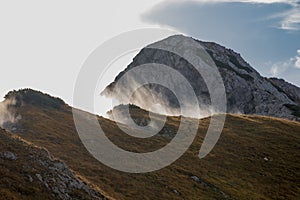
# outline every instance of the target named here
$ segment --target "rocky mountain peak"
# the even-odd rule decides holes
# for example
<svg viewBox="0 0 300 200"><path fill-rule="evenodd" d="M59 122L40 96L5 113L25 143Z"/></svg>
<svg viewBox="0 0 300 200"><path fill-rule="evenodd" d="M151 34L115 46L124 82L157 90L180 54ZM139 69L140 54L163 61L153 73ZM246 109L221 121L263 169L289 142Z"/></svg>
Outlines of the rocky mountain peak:
<svg viewBox="0 0 300 200"><path fill-rule="evenodd" d="M212 42L195 41L202 45L217 67L223 79L227 97L227 113L234 113L253 114L278 117L294 120L299 120L298 111L300 109L298 92L299 88L291 86L285 83L280 84L275 80L266 78L262 76L242 58L240 54L232 50ZM145 85L142 88L135 92L130 102L123 102L122 95L128 93L130 88L135 84L139 84L139 78L135 77L130 77L127 82L120 87L117 92L114 89L116 84L126 72L138 66L148 66L145 64L153 63L166 65L176 70L188 80L194 91L202 108L209 108L206 113L213 114L210 110L218 111L211 107L210 96L206 85L203 79L191 64L183 58L171 52L162 50L154 47L161 45L166 45L172 48L184 48L188 51L191 50L186 41L192 39L182 35L175 35L149 45L140 51L137 55L124 71L119 74L115 79L102 93L105 96L118 99L123 104L131 103L151 111L152 104L160 104L164 110L173 115L179 114L179 102L173 93L168 89L156 84ZM161 73L159 77L168 77L168 74ZM176 86L180 88L180 84L177 83L176 80L172 80ZM187 98L184 104L189 104L189 99Z"/></svg>

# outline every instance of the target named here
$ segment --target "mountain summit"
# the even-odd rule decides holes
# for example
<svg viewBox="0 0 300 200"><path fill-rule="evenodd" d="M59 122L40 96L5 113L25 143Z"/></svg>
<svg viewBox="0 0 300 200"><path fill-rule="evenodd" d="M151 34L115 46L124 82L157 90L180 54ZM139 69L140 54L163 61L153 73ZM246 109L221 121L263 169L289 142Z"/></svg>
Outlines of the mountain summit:
<svg viewBox="0 0 300 200"><path fill-rule="evenodd" d="M255 114L259 115L279 117L299 121L300 117L299 88L291 84L284 81L278 81L261 76L256 70L252 67L237 53L216 43L199 41L192 39L203 47L214 62L218 69L222 77L226 91L227 101L227 112L232 113ZM153 63L166 65L176 70L186 78L192 86L201 107L211 107L210 96L206 84L201 76L188 61L174 53L155 48L161 44L170 46L172 49L179 45L184 48L185 41L191 38L180 35L175 35L150 45L142 49L125 70L120 73L110 85L101 93L108 97L118 99L123 103L132 103L145 109L152 109L148 104L149 100L155 103L159 103L167 110L178 109L179 105L178 101L173 93L160 85L155 84L147 85L135 92L130 102L123 102L122 101L122 94L128 93L134 84L139 84L139 80L135 77L130 77L129 81L121 86L117 92L114 91L116 84L124 74L134 68L142 65L147 67L146 64ZM161 74L162 77L167 77L167 74ZM185 47L189 51L189 45ZM176 88L181 86L177 83ZM213 107L209 110L215 110Z"/></svg>
<svg viewBox="0 0 300 200"><path fill-rule="evenodd" d="M59 109L66 105L64 101L62 99L55 97L53 97L47 94L37 91L28 88L26 89L21 89L17 91L16 90L8 92L5 96L4 98L7 100L15 100L15 103L17 106L24 103L26 104L30 104L42 107L52 108L55 109Z"/></svg>

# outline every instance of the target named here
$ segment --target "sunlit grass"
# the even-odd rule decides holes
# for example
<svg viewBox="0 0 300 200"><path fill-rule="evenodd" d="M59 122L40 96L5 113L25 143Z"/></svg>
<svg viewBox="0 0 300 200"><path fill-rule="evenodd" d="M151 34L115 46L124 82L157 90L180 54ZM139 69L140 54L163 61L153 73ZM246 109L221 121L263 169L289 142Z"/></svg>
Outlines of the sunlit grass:
<svg viewBox="0 0 300 200"><path fill-rule="evenodd" d="M200 121L198 134L189 150L181 158L171 165L159 171L143 174L131 174L119 172L103 165L89 154L82 144L76 132L73 121L72 114L69 108L63 110L47 109L42 109L32 106L23 106L20 111L23 117L21 121L24 130L20 136L33 143L46 148L56 157L66 162L72 169L111 196L117 199L220 199L225 198L220 191L224 192L228 198L237 199L294 199L299 197L300 191L300 162L297 157L300 147L300 123L268 117L240 115L228 115L221 137L214 149L206 158L199 160L198 154L209 123L210 118L206 118ZM167 144L170 139L158 135L147 140L143 140L130 137L121 131L113 121L99 117L99 122L109 138L120 147L135 152L145 152L158 149ZM180 122L180 117L169 117L166 126L176 131ZM191 175L196 176L218 188L218 190L192 180ZM130 113L136 118L147 117L147 112L137 109ZM180 194L176 194L175 190Z"/></svg>

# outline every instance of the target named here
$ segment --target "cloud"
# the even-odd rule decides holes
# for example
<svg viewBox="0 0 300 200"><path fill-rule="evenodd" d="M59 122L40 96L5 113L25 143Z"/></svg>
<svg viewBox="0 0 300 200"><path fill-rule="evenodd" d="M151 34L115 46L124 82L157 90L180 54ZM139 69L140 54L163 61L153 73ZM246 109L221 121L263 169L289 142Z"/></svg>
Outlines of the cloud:
<svg viewBox="0 0 300 200"><path fill-rule="evenodd" d="M194 1L192 2L209 3L226 3L231 2L235 3L239 2L246 3L262 3L266 4L277 3L284 3L293 5L297 5L297 0L169 0L164 2L189 2Z"/></svg>
<svg viewBox="0 0 300 200"><path fill-rule="evenodd" d="M283 73L289 68L294 66L295 62L295 58L291 58L287 60L282 62L278 62L273 64L270 70L271 75L273 76L277 76Z"/></svg>
<svg viewBox="0 0 300 200"><path fill-rule="evenodd" d="M248 0L244 1L240 1L243 2L270 3L284 3L289 4L293 7L289 10L281 13L276 14L276 16L279 20L280 21L280 25L277 27L280 29L291 31L299 31L300 29L300 6L299 2L295 1L273 0L252 0L246 1Z"/></svg>
<svg viewBox="0 0 300 200"><path fill-rule="evenodd" d="M299 31L300 29L300 7L297 3L292 9L286 12L281 13L277 16L280 18L281 18L281 22L279 28L285 30L295 31Z"/></svg>
<svg viewBox="0 0 300 200"><path fill-rule="evenodd" d="M9 99L7 99L2 102L0 102L0 127L3 128L8 128L7 125L11 123L16 123L20 118L21 120L21 115L17 116L15 111L13 108L16 104L16 100L13 98Z"/></svg>
<svg viewBox="0 0 300 200"><path fill-rule="evenodd" d="M273 65L271 68L270 72L272 75L273 76L277 76L279 73L279 69L278 65Z"/></svg>
<svg viewBox="0 0 300 200"><path fill-rule="evenodd" d="M277 76L284 73L287 69L291 68L295 68L300 69L300 49L298 50L297 51L297 56L291 58L287 60L282 62L278 62L273 64L270 70L271 75L273 76Z"/></svg>
<svg viewBox="0 0 300 200"><path fill-rule="evenodd" d="M207 4L216 3L248 3L267 4L271 4L280 3L287 4L292 6L290 10L281 13L277 13L272 16L268 16L271 18L277 18L279 21L277 28L284 30L293 31L299 31L300 29L300 3L296 0L232 0L193 0L193 2L198 2ZM177 2L191 2L191 0L177 0ZM165 2L171 2L170 0L168 1Z"/></svg>
<svg viewBox="0 0 300 200"><path fill-rule="evenodd" d="M192 0L195 2L202 2L206 3L215 2L213 3L218 2L237 2L254 3L284 3L295 4L298 2L295 0ZM176 0L179 1L192 1L190 0Z"/></svg>
<svg viewBox="0 0 300 200"><path fill-rule="evenodd" d="M300 49L298 50L297 51L298 55L296 57L295 67L300 69Z"/></svg>

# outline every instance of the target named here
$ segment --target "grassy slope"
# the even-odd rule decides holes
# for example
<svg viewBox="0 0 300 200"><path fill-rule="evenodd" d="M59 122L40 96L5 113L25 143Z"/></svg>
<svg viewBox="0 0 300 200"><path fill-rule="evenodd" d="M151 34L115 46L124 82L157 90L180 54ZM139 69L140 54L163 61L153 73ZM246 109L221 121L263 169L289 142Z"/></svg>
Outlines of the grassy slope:
<svg viewBox="0 0 300 200"><path fill-rule="evenodd" d="M43 186L36 181L30 184L27 174L31 174L27 170L23 169L24 164L28 162L29 155L28 150L29 146L21 141L17 139L13 139L8 133L1 129L0 132L0 152L9 151L17 154L18 158L17 160L10 160L0 159L0 199L46 199L53 199L47 190L47 188ZM43 167L35 166L33 167L37 169L31 169L39 174L43 169L41 168Z"/></svg>
<svg viewBox="0 0 300 200"><path fill-rule="evenodd" d="M53 192L52 188L59 188L66 191L64 193L68 195L70 198L79 200L84 199L102 199L102 195L94 193L92 198L84 189L79 189L71 186L66 189L66 187L60 187L60 184L69 184L69 182L60 182L60 177L71 176L75 181L75 175L67 173L67 169L61 169L55 168L54 164L62 164L61 162L49 157L50 156L47 150L43 149L25 141L19 137L12 135L1 129L0 130L0 154L2 154L0 157L0 199L7 200L51 200L60 199L57 192ZM17 158L12 159L3 155L6 152L13 153ZM52 179L50 183L48 180L47 185L37 178L37 174L42 177L43 181ZM50 171L50 167L54 168L56 169ZM72 179L69 177L68 181ZM89 191L91 189L86 187Z"/></svg>
<svg viewBox="0 0 300 200"><path fill-rule="evenodd" d="M200 160L197 155L205 134L210 119L201 120L198 134L192 146L182 157L170 166L155 172L144 174L129 174L116 171L103 165L93 158L83 147L75 130L70 109L63 111L39 108L27 105L22 107L20 111L23 117L21 123L24 129L20 135L27 140L47 148L55 156L64 161L73 169L93 183L97 185L106 193L117 199L218 199L224 198L220 190L233 199L296 199L300 197L300 161L297 157L300 147L300 123L293 122L279 119L255 116L238 116L228 115L222 135L214 150L204 159ZM112 121L100 118L100 123L112 141L124 148L138 152L142 152L159 148L165 145L169 140L158 136L147 141L130 138L123 134ZM176 130L179 118L169 118L168 127ZM197 176L208 184L197 183L190 178L191 174ZM144 116L143 112L136 111L135 116ZM175 194L174 190L178 191L180 195ZM270 161L264 161L265 156Z"/></svg>

